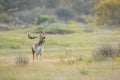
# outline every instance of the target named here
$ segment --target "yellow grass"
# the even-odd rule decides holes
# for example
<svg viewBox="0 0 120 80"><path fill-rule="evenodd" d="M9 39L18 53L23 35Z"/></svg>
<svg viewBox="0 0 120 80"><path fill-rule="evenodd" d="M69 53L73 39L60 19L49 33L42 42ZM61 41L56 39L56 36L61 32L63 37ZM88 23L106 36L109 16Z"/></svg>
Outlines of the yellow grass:
<svg viewBox="0 0 120 80"><path fill-rule="evenodd" d="M44 54L44 55L41 62L37 61L32 62L32 56L30 55L26 55L30 60L30 62L28 66L20 67L19 65L19 67L15 65L15 57L17 56L0 56L0 80L85 80L83 79L88 80L119 80L120 68L120 63L117 62L113 60L113 61L94 62L87 63L89 62L86 61L78 61L72 64L70 64L66 62L65 63L61 62L60 61L58 55L53 54L51 55ZM49 56L53 56L51 57L49 59Z"/></svg>

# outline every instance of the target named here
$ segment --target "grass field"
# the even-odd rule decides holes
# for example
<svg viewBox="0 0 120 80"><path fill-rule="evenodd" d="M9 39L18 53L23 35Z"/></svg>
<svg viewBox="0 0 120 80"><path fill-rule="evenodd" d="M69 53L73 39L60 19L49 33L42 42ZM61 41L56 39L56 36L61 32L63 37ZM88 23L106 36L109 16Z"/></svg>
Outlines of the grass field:
<svg viewBox="0 0 120 80"><path fill-rule="evenodd" d="M31 45L34 40L29 40L26 35L28 31L33 31L29 29L23 30L3 31L0 32L0 80L119 80L120 78L119 73L120 75L120 60L119 58L102 61L96 61L92 59L94 51L102 44L110 44L114 47L119 44L120 44L120 34L119 30L110 30L112 29L106 30L96 28L91 31L90 32L88 28L79 28L75 29L72 29L73 33L57 34L47 34L47 37L45 45L45 50L42 57L42 61L41 62L37 61L33 62L32 60L32 56L30 48ZM15 62L15 58L19 56L25 56L29 58L29 65L27 66L19 67L21 66L16 66ZM39 35L36 33L30 33L33 35ZM51 31L49 30L47 29L47 31ZM65 29L66 31L66 28L62 28Z"/></svg>

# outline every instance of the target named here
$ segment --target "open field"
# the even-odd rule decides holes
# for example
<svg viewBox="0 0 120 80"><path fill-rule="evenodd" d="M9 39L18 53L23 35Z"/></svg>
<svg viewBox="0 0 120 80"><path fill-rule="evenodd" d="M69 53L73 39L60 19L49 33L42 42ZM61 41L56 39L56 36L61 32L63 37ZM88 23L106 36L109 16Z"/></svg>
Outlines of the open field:
<svg viewBox="0 0 120 80"><path fill-rule="evenodd" d="M94 51L102 44L111 44L113 47L119 44L120 44L120 34L119 30L111 30L95 29L91 32L85 30L89 30L85 28L78 29L80 28L76 29L74 33L66 34L47 34L47 37L45 45L45 50L43 54L42 60L41 62L37 61L33 62L32 60L32 56L30 48L31 43L36 40L30 40L26 37L27 33L26 31L30 31L28 30L19 30L0 32L0 80L119 80L120 78L119 73L120 75L120 59L113 59L97 62L92 59ZM15 62L15 58L18 56L25 56L29 58L29 65L24 67L16 66ZM33 35L37 35L39 34L35 34ZM71 63L68 62L70 61Z"/></svg>
<svg viewBox="0 0 120 80"><path fill-rule="evenodd" d="M120 0L0 0L0 80L120 80ZM45 44L44 52L43 50L44 46L41 44ZM43 51L44 53L39 53ZM34 42L38 41L38 43ZM35 54L34 56L34 52L36 52ZM40 54L40 56L36 55Z"/></svg>
<svg viewBox="0 0 120 80"><path fill-rule="evenodd" d="M59 56L54 54L55 55L45 55L43 58L41 63L39 62L35 62L33 63L31 59L30 60L30 64L28 66L24 67L19 67L15 66L15 61L14 63L15 56L1 56L0 59L0 64L1 62L0 69L0 80L119 80L120 68L120 62L114 61L115 60L111 61L95 62L87 62L86 60L80 61L78 61L72 64L68 64L67 62L60 62L57 56ZM50 57L55 57L53 58L48 58ZM31 58L30 56L28 57Z"/></svg>

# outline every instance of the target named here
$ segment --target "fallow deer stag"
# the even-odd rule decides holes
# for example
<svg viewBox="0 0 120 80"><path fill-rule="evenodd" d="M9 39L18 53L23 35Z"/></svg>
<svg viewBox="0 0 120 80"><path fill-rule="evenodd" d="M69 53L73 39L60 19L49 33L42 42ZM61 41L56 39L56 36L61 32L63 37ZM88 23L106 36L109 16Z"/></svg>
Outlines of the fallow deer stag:
<svg viewBox="0 0 120 80"><path fill-rule="evenodd" d="M34 60L35 55L36 53L36 58L38 61L38 57L40 54L40 61L41 59L42 54L44 47L44 45L46 37L45 33L40 33L38 37L34 36L31 36L29 31L28 36L28 38L31 39L39 38L39 41L34 42L31 47L32 52L33 56L33 62Z"/></svg>

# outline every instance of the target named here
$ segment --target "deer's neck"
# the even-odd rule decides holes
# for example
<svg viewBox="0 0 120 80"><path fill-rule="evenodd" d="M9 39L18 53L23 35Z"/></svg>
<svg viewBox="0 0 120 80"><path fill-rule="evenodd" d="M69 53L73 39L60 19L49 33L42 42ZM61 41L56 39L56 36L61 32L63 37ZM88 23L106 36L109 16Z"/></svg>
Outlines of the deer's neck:
<svg viewBox="0 0 120 80"><path fill-rule="evenodd" d="M38 46L43 45L45 41L40 40L38 43Z"/></svg>

